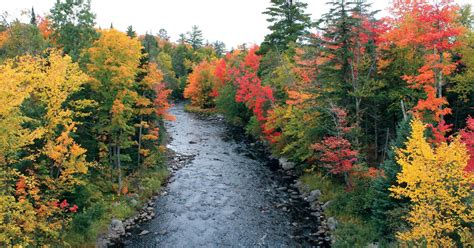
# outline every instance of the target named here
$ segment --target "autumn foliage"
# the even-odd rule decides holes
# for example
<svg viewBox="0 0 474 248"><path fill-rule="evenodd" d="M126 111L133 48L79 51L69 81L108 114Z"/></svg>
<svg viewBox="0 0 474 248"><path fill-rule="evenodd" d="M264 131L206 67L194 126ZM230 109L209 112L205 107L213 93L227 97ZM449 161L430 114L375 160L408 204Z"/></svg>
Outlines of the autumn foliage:
<svg viewBox="0 0 474 248"><path fill-rule="evenodd" d="M189 75L188 80L188 85L184 91L184 97L191 99L193 105L198 106L202 108L209 108L214 106L213 99L213 95L216 79L215 74L215 67L214 63L208 62L202 62L194 68L193 72Z"/></svg>
<svg viewBox="0 0 474 248"><path fill-rule="evenodd" d="M454 247L456 242L453 237L467 243L473 238L471 230L464 224L470 222L473 214L472 209L466 203L472 192L473 175L465 170L469 156L466 145L461 142L461 137L456 137L451 143L443 142L434 147L424 138L425 125L419 120L415 119L411 124L412 132L406 144L406 149L397 149L397 162L401 167L401 171L397 176L399 186L392 186L390 190L396 198L408 197L412 203L408 214L405 218L410 224L410 230L397 233L397 237L405 244L413 244L417 246L440 247Z"/></svg>
<svg viewBox="0 0 474 248"><path fill-rule="evenodd" d="M14 61L8 61L0 67L2 78L2 100L7 100L1 112L2 122L7 121L2 126L0 152L1 179L0 184L0 224L0 243L4 244L25 246L33 244L40 237L45 240L35 244L48 243L54 243L60 239L61 230L67 226L72 214L79 209L75 205L68 208L64 204L56 208L53 203L63 199L63 195L71 191L74 187L83 183L80 176L87 173L92 164L85 159L85 150L73 138L76 123L73 119L74 113L72 107L64 107L69 95L79 91L87 79L86 75L80 71L79 66L71 61L70 56L63 57L59 51L51 50L43 57L23 56ZM39 108L43 108L44 115L29 119L21 110L20 105L26 102L35 103ZM37 122L42 124L26 128L25 123ZM22 168L14 166L21 161L30 165ZM15 188L11 190L7 182L14 182ZM41 146L32 146L36 143L44 144Z"/></svg>
<svg viewBox="0 0 474 248"><path fill-rule="evenodd" d="M334 121L335 129L335 136L327 136L319 143L312 145L312 149L316 150L317 157L317 161L319 161L321 166L329 170L330 173L344 175L344 178L348 187L350 186L349 174L352 172L354 165L357 160L358 151L354 150L350 142L347 138L347 135L353 127L347 124L347 113L345 110L335 106L331 106L330 112Z"/></svg>
<svg viewBox="0 0 474 248"><path fill-rule="evenodd" d="M395 15L393 21L393 28L385 34L385 38L400 47L409 47L413 49L424 49L424 63L418 70L418 75L404 75L403 79L410 83L412 88L422 89L427 97L420 99L415 107L413 108L415 115L421 118L429 118L429 120L439 121L441 117L451 113L451 109L445 106L449 103L443 95L443 89L446 84L446 77L452 74L456 67L456 63L452 59L452 55L450 52L453 48L459 45L459 41L458 37L462 36L466 29L456 22L458 8L450 1L444 0L432 5L429 1L398 1L391 10Z"/></svg>
<svg viewBox="0 0 474 248"><path fill-rule="evenodd" d="M90 183L89 178L100 172L95 169L105 165L90 158L95 156L82 145L78 132L84 132L84 122L97 121L97 142L105 144L112 141L115 147L130 147L136 144L131 139L135 137L135 116L139 116L140 123L143 127L139 135L141 146L138 151L143 159L159 152L157 148L158 128L155 123L160 120L174 118L166 112L170 106L168 99L170 91L165 88L162 82L163 77L156 64L150 63L143 69L138 66L142 55L140 42L129 38L120 31L103 31L101 38L88 51L87 75L70 57L55 49L49 49L36 56L26 55L4 61L0 66L0 126L0 246L25 247L41 247L50 245L61 247L68 246L65 240L65 230L72 228L70 224L76 213L83 213L84 202L75 197L78 187L85 187ZM94 99L80 97L86 87L95 91L88 96ZM143 71L146 75L140 82L136 82L136 74ZM118 157L119 165L125 154L112 153ZM119 174L124 169L118 166ZM95 142L94 138L88 142Z"/></svg>
<svg viewBox="0 0 474 248"><path fill-rule="evenodd" d="M113 28L97 28L89 1L57 1L50 13L42 18L32 13L30 23L4 15L0 24L0 247L50 247L89 246L111 218L124 218L134 212L141 201L156 190L168 173L163 159L164 121L176 119L169 113L171 96L174 100L190 99L190 110L220 113L258 146L262 146L275 158L294 162L294 175L302 175L303 188L319 189L322 197L310 207L324 209L312 231L317 235L328 221L324 213L337 218L337 229L331 232L335 247L399 246L404 247L469 247L472 243L472 199L474 160L473 78L474 74L474 36L471 7L458 5L454 0L391 0L387 16L374 13L369 1L327 0L328 12L318 17L313 29L302 1L271 0L272 4L263 14L268 15L270 33L260 46L243 44L226 53L226 46L221 42L207 43L196 25L175 44L163 28L158 34L139 35L131 25L125 33Z"/></svg>

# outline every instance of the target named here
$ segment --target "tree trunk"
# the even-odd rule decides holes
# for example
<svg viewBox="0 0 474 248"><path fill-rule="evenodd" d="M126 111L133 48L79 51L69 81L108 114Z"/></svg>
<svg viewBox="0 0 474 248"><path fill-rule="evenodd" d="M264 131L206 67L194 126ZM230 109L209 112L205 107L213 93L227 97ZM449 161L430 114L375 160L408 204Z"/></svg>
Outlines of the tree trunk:
<svg viewBox="0 0 474 248"><path fill-rule="evenodd" d="M408 120L407 119L407 115L403 99L399 102L401 103L401 107L404 121Z"/></svg>
<svg viewBox="0 0 474 248"><path fill-rule="evenodd" d="M137 168L141 167L140 166L140 160L141 156L140 154L142 139L143 126L142 121L143 121L143 117L140 117L140 123L138 139L138 146L137 163Z"/></svg>
<svg viewBox="0 0 474 248"><path fill-rule="evenodd" d="M375 149L374 156L376 163L378 160L378 131L377 118L374 118L374 137Z"/></svg>
<svg viewBox="0 0 474 248"><path fill-rule="evenodd" d="M436 84L437 96L438 98L442 98L443 96L442 92L443 84L443 77L442 70L438 69L437 70L437 80ZM439 54L440 58L439 59L439 63L442 64L443 62L443 54L441 51ZM445 119L444 118L443 115L440 116L441 120ZM443 108L443 106L440 106L441 111Z"/></svg>
<svg viewBox="0 0 474 248"><path fill-rule="evenodd" d="M118 145L116 146L117 152L117 161L118 177L118 183L119 185L118 192L119 196L121 194L122 186L122 174L121 169L120 152L120 146Z"/></svg>

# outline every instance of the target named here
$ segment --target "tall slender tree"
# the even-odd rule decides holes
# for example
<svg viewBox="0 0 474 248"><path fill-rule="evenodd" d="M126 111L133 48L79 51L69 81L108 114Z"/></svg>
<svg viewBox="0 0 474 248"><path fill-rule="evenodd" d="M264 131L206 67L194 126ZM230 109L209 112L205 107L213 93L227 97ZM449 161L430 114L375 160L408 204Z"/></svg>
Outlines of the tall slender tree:
<svg viewBox="0 0 474 248"><path fill-rule="evenodd" d="M308 30L311 25L310 15L305 13L305 10L308 4L297 0L271 0L271 6L263 13L270 17L266 20L272 24L268 27L271 33L265 36L265 39L261 46L261 52L264 53L271 49L275 49L281 51L286 50L291 42L295 42L303 36L308 34Z"/></svg>
<svg viewBox="0 0 474 248"><path fill-rule="evenodd" d="M37 25L37 17L33 6L31 10L31 15L30 24L35 25Z"/></svg>
<svg viewBox="0 0 474 248"><path fill-rule="evenodd" d="M202 32L197 25L193 25L191 30L187 34L187 41L193 48L195 50L202 47L204 43L203 33Z"/></svg>

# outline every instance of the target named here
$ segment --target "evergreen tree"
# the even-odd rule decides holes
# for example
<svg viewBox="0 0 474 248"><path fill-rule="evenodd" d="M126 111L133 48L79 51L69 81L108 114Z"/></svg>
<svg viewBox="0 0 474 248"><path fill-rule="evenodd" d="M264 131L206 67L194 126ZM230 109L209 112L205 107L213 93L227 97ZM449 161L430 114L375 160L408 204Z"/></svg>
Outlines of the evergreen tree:
<svg viewBox="0 0 474 248"><path fill-rule="evenodd" d="M193 48L195 50L202 47L203 45L204 40L202 32L197 25L194 25L191 31L187 33L188 36L187 41Z"/></svg>
<svg viewBox="0 0 474 248"><path fill-rule="evenodd" d="M146 33L142 41L142 45L144 48L146 53L147 53L149 61L153 62L155 61L159 51L158 50L158 44L156 39L153 35Z"/></svg>
<svg viewBox="0 0 474 248"><path fill-rule="evenodd" d="M390 239L394 238L392 235L397 231L403 229L406 224L402 219L408 209L408 201L404 201L396 199L390 196L391 192L389 190L390 186L397 185L397 174L401 171L401 167L397 164L395 151L396 149L405 148L405 143L411 131L410 123L412 118L408 118L400 123L396 133L396 138L391 142L390 147L387 152L387 159L382 163L380 168L383 172L383 176L378 177L373 181L372 188L373 192L372 203L372 217L375 223L380 236Z"/></svg>
<svg viewBox="0 0 474 248"><path fill-rule="evenodd" d="M224 56L226 52L226 47L224 43L220 41L216 41L212 43L212 47L213 47L217 56L220 57Z"/></svg>
<svg viewBox="0 0 474 248"><path fill-rule="evenodd" d="M184 33L180 33L182 34L179 34L179 39L176 41L180 44L184 44L187 43L187 39L185 34Z"/></svg>
<svg viewBox="0 0 474 248"><path fill-rule="evenodd" d="M375 21L373 17L375 12L369 12L370 5L363 0L352 1L342 0L332 0L326 4L330 5L329 12L323 15L321 19L317 22L318 29L322 31L323 35L317 43L321 45L327 58L327 62L323 64L320 77L326 82L322 86L332 91L325 98L335 100L342 106L349 106L355 117L355 127L361 128L362 111L362 100L370 96L378 83L374 80L376 64L374 39L376 35L363 24ZM356 139L356 146L359 142ZM347 97L348 94L353 97Z"/></svg>
<svg viewBox="0 0 474 248"><path fill-rule="evenodd" d="M132 25L129 25L127 28L126 32L127 36L132 37L130 38L135 38L137 35L135 31L133 29Z"/></svg>
<svg viewBox="0 0 474 248"><path fill-rule="evenodd" d="M170 38L167 32L164 28L161 28L158 32L158 34L157 34L160 39L164 40L169 41Z"/></svg>
<svg viewBox="0 0 474 248"><path fill-rule="evenodd" d="M307 4L296 0L271 0L272 5L263 13L270 16L267 21L272 24L268 27L271 32L270 34L266 35L260 49L261 53L265 53L270 49L275 49L281 51L286 50L291 42L295 42L308 33L308 29L311 25L310 15L305 13L305 9L307 8Z"/></svg>
<svg viewBox="0 0 474 248"><path fill-rule="evenodd" d="M31 15L30 24L35 25L37 25L37 19L34 9L34 7L32 7L31 11Z"/></svg>
<svg viewBox="0 0 474 248"><path fill-rule="evenodd" d="M95 14L92 13L91 8L90 0L58 0L51 10L50 20L52 29L54 30L53 37L63 49L65 53L70 55L76 62L79 58L82 50L91 46L92 42L96 39L97 35L94 26Z"/></svg>

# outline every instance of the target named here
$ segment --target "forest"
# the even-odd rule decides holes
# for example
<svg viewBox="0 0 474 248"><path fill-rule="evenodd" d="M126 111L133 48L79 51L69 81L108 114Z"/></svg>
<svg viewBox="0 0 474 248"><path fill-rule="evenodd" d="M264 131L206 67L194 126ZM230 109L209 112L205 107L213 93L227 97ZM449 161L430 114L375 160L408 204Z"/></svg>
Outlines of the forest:
<svg viewBox="0 0 474 248"><path fill-rule="evenodd" d="M266 148L274 158L283 158L296 165L292 169L309 190L320 189L325 216L334 216L338 224L331 234L333 247L468 247L473 246L474 122L474 15L470 5L462 5L450 0L392 0L385 13L374 9L368 0L328 0L329 11L321 16L310 16L305 1L291 0L271 0L265 13L269 31L261 44L245 44L229 50L222 41L208 42L197 25L173 42L165 29L155 33L138 34L131 25L123 32L113 28L97 28L95 15L88 0L58 0L47 15L40 16L32 9L26 13L31 20L26 22L1 16L0 29L0 247L74 247L93 246L100 234L106 231L112 218L127 219L162 187L168 177L165 122L172 122L177 118L169 112L175 102L187 101L186 110L193 113L224 116L226 122Z"/></svg>

